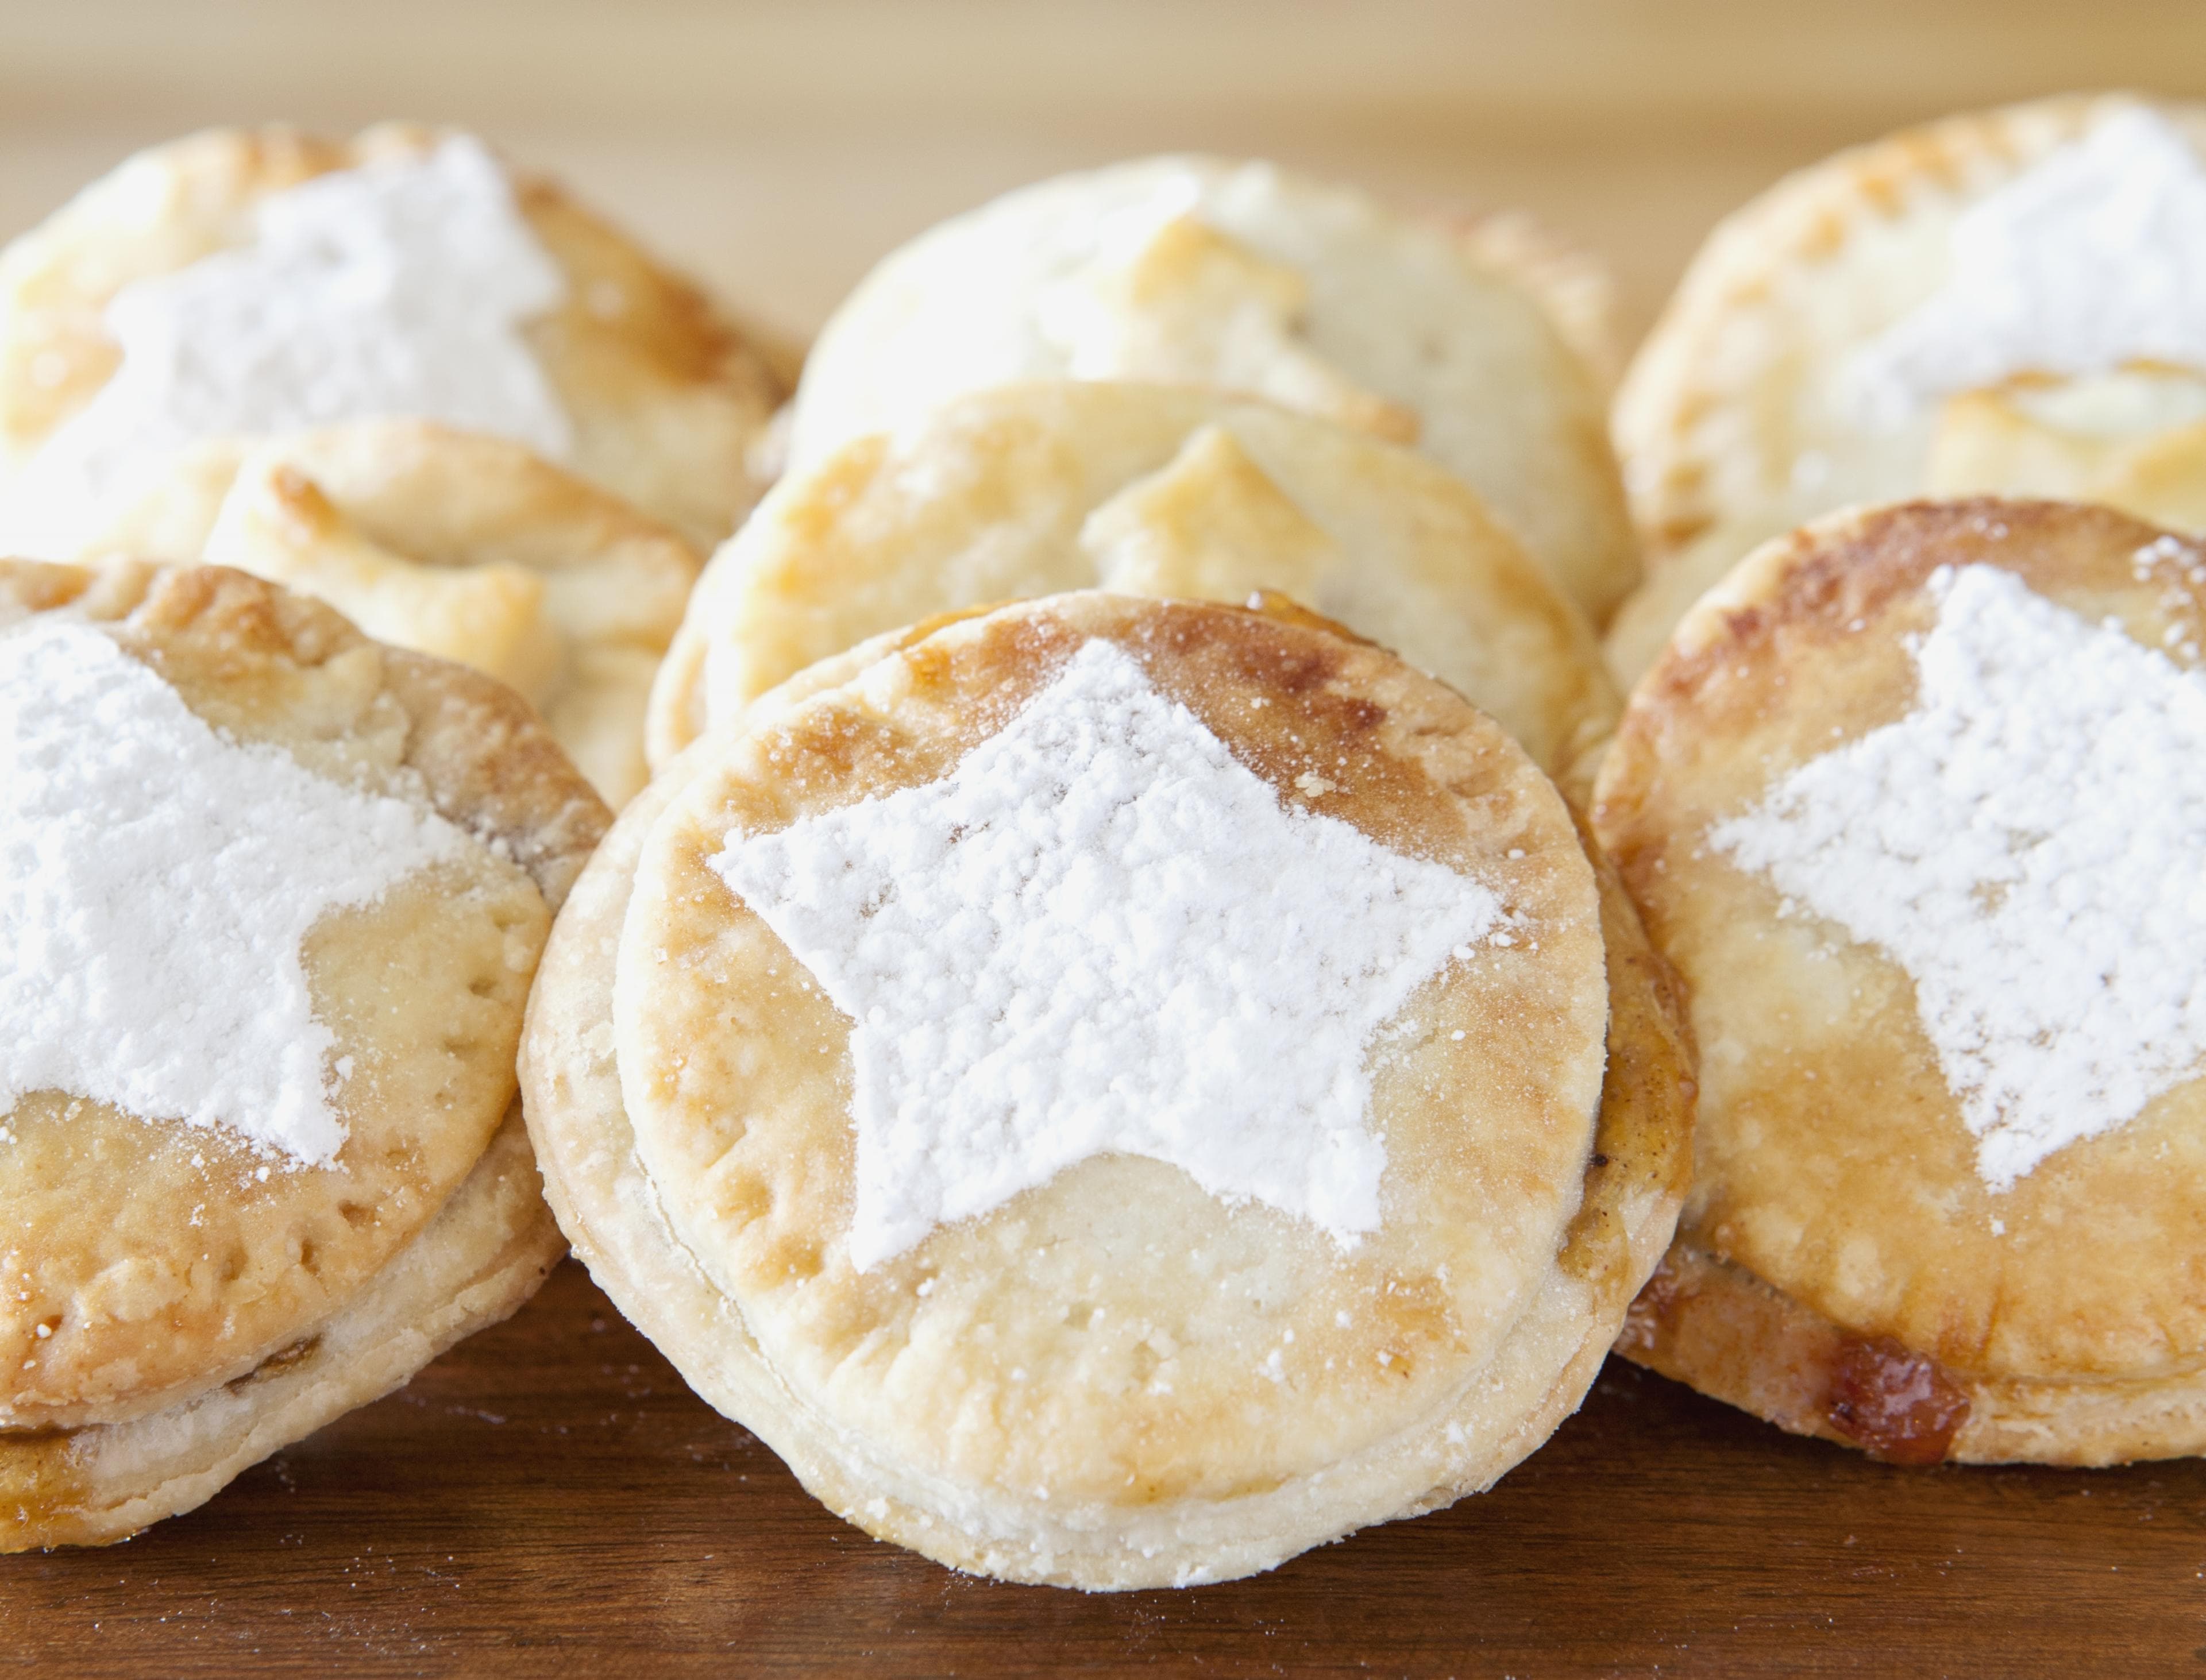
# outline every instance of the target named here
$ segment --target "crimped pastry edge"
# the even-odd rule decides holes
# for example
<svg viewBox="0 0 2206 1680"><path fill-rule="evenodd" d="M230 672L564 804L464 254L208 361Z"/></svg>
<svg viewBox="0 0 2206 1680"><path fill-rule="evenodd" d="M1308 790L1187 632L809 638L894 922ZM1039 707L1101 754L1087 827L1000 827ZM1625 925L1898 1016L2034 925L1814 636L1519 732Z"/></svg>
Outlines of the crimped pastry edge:
<svg viewBox="0 0 2206 1680"><path fill-rule="evenodd" d="M614 943L646 837L704 761L709 742L675 760L624 815L584 875L553 932L523 1036L522 1080L548 1201L599 1284L709 1403L765 1439L818 1499L855 1525L957 1570L1030 1583L1109 1591L1194 1584L1255 1574L1368 1524L1431 1511L1487 1486L1541 1443L1583 1398L1634 1296L1672 1234L1690 1170L1692 1053L1674 977L1647 939L1619 881L1581 824L1581 841L1596 872L1611 982L1609 1054L1583 1201L1549 1276L1488 1367L1427 1421L1329 1469L1261 1494L1131 1511L1004 1498L915 1476L813 1415L759 1351L737 1304L719 1293L674 1233L638 1158L621 1099L610 1027Z"/></svg>
<svg viewBox="0 0 2206 1680"><path fill-rule="evenodd" d="M307 1337L243 1377L163 1411L122 1423L58 1432L0 1433L0 1551L111 1543L205 1503L250 1465L404 1384L445 1349L511 1314L534 1293L563 1252L563 1239L543 1202L517 1099L483 1156L427 1227L348 1303Z"/></svg>
<svg viewBox="0 0 2206 1680"><path fill-rule="evenodd" d="M1696 437L1705 415L1743 401L1747 386L1775 358L1766 347L1739 369L1737 359L1714 354L1717 342L1756 319L1775 320L1782 281L1827 259L1862 228L1893 218L1926 183L1961 181L1987 168L2036 156L2084 132L2102 112L2120 104L2146 104L2175 116L2206 145L2206 110L2131 92L2066 94L1949 116L1840 151L1786 176L1719 223L1702 244L1625 374L1613 408L1613 430L1649 572L1654 575L1711 526L1755 520L1760 509L1720 505L1706 494L1710 456Z"/></svg>

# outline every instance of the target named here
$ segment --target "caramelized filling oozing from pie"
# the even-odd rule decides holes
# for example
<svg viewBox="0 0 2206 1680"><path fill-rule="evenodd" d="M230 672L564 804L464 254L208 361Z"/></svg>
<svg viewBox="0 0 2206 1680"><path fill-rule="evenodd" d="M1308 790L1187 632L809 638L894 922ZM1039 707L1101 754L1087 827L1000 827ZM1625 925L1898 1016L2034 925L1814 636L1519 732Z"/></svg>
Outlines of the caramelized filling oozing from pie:
<svg viewBox="0 0 2206 1680"><path fill-rule="evenodd" d="M1798 1432L1845 1441L1891 1463L1920 1465L1942 1463L1970 1415L1970 1399L1959 1382L1935 1360L1885 1335L1865 1337L1848 1331L1722 1259L1680 1243L1666 1255L1631 1308L1617 1349L1666 1375L1692 1372L1693 1386Z"/></svg>

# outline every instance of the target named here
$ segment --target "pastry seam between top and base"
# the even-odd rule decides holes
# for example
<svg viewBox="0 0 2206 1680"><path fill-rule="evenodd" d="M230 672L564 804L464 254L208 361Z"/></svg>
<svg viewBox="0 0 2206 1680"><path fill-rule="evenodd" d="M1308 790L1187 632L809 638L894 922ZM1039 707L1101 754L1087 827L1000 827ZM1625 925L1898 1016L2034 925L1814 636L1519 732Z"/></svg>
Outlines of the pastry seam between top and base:
<svg viewBox="0 0 2206 1680"><path fill-rule="evenodd" d="M227 1361L167 1391L58 1427L0 1432L0 1517L12 1493L20 1526L6 1543L24 1546L110 1540L206 1498L248 1463L402 1380L452 1340L511 1311L541 1280L557 1249L557 1231L536 1198L516 1096L473 1159L397 1249L330 1303L324 1316L286 1327L241 1367ZM408 748L482 843L518 864L546 914L555 909L606 818L604 810L510 694L456 667L383 648L378 690L410 718ZM331 611L240 574L124 563L93 569L15 564L10 573L17 603L30 616L61 609L80 619L134 625L162 648L164 622L273 659L271 669L302 669L373 646ZM365 1377L336 1361L349 1349L367 1361ZM360 1336L381 1338L362 1352Z"/></svg>
<svg viewBox="0 0 2206 1680"><path fill-rule="evenodd" d="M569 942L607 938L611 911L625 918L625 879L645 834L701 761L695 750L666 771L581 885L573 920L555 935L546 972L556 979L533 999L523 1074L540 1097L531 1116L542 1140L547 1192L585 1258L702 1390L780 1449L814 1492L859 1523L960 1568L1091 1586L1129 1586L1242 1574L1378 1517L1368 1492L1361 1506L1324 1505L1320 1484L1374 1476L1394 1488L1388 1516L1409 1515L1485 1484L1552 1428L1561 1409L1577 1399L1607 1346L1595 1334L1563 1360L1541 1399L1483 1456L1446 1448L1466 1396L1494 1386L1497 1370L1533 1356L1524 1331L1544 1312L1583 1313L1596 1285L1551 1272L1488 1366L1434 1415L1327 1470L1267 1493L1166 1505L1130 1523L1124 1510L1100 1507L1081 1516L1028 1499L1006 1513L999 1500L949 1486L862 1454L862 1443L844 1433L837 1448L815 1448L793 1397L751 1343L740 1308L708 1284L705 1270L678 1242L625 1137L609 1035L558 1016L575 1003L560 990L590 960ZM1684 1152L1672 1137L1669 1159L1652 1170L1653 1186L1583 1205L1562 1251L1566 1256L1604 1224L1626 1289L1654 1259L1648 1225L1666 1227L1682 1189ZM741 1349L730 1360L709 1360L653 1312L665 1296L635 1272L671 1260L705 1304L695 1313ZM594 1228L610 1206L647 1222L647 1233ZM569 1162L579 1153L587 1177L617 1174L614 1187L569 1184ZM1602 1119L1614 1117L1617 1079L1630 1077L1619 1060L1602 1093ZM568 1140L563 1128L575 1118L617 1135ZM1405 1453L1426 1464L1408 1480L1430 1482L1422 1494L1402 1486ZM1609 885L1602 918L1631 915ZM593 974L586 989L609 1004L610 978ZM1625 963L1611 930L1611 973ZM595 1081L594 1103L577 1098L578 1087ZM1285 1532L1243 1534L1267 1520ZM1588 1177L1607 1185L1600 1158ZM1115 1526L1134 1531L1122 1539L1100 1532ZM1596 1149L1622 1149L1602 1133ZM1553 1325L1539 1343L1553 1353ZM912 1497L889 1497L901 1481Z"/></svg>
<svg viewBox="0 0 2206 1680"><path fill-rule="evenodd" d="M2116 1342L2065 1373L2049 1341L2032 1360L2024 1340L1987 1370L1913 1344L1870 1318L1855 1323L1768 1280L1726 1251L1726 1225L1689 1211L1669 1259L1638 1302L1619 1350L1795 1432L1818 1434L1904 1463L2028 1461L2089 1465L2195 1452L2206 1439L2206 1358L2173 1345L2137 1369L2096 1368L2129 1344ZM1746 670L1747 654L1726 652L1736 639L1781 635L1797 609L1804 637L1825 619L1859 630L1884 599L1912 599L1917 575L1935 564L1993 562L2006 552L2079 596L2078 634L2103 635L2096 616L2124 603L2106 592L2133 591L2132 607L2177 613L2166 640L2188 623L2196 644L2197 545L2106 509L1988 500L1840 511L1756 551L1690 612L1627 715L1624 738L1643 759L1653 748L1646 712L1671 691ZM1672 834L1637 814L1653 784L1620 757L1601 781L1600 821L1629 871L1649 867L1643 843ZM1756 1203L1726 1200L1724 1221L1749 1219ZM2015 1217L1994 1200L1995 1237ZM1673 892L1666 867L1657 864L1658 894ZM1658 927L1678 909L1650 911ZM2158 630L2142 645L2159 657Z"/></svg>
<svg viewBox="0 0 2206 1680"><path fill-rule="evenodd" d="M546 1206L516 1099L512 1111L472 1171L425 1229L329 1318L245 1374L163 1409L120 1422L55 1431L0 1432L0 1552L114 1542L209 1500L253 1463L404 1385L433 1358L461 1340L510 1316L534 1294L566 1250L565 1238Z"/></svg>

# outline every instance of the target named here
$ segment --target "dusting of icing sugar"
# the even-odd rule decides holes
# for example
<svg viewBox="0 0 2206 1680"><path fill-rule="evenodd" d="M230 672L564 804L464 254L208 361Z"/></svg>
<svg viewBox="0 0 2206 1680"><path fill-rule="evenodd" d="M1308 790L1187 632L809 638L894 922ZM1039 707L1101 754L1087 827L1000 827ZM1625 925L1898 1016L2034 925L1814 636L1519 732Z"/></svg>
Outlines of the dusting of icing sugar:
<svg viewBox="0 0 2206 1680"><path fill-rule="evenodd" d="M1854 354L1839 372L1840 398L1875 424L1894 425L1947 395L1997 384L2019 373L2096 374L2143 360L2206 370L2206 170L2184 132L2150 108L2126 106L2103 118L2081 140L2059 148L1962 212L1951 231L1949 277L1936 293Z"/></svg>
<svg viewBox="0 0 2206 1680"><path fill-rule="evenodd" d="M1368 1043L1422 981L1507 920L1495 893L1448 867L1389 852L1342 820L1288 807L1183 706L1157 693L1133 658L1107 642L1088 641L1052 685L942 779L755 835L732 834L711 865L784 941L852 1023L856 1198L849 1252L861 1271L905 1251L938 1225L985 1212L1090 1156L1120 1152L1175 1164L1214 1196L1255 1200L1308 1219L1347 1246L1377 1227L1384 1146L1366 1127Z"/></svg>
<svg viewBox="0 0 2206 1680"><path fill-rule="evenodd" d="M105 325L122 354L116 373L39 450L0 513L0 547L70 557L186 446L207 438L270 433L359 419L413 416L512 437L557 460L571 450L571 424L519 328L562 300L565 278L520 215L499 164L478 140L455 135L425 157L389 159L319 176L259 203L253 242L120 289L106 308Z"/></svg>
<svg viewBox="0 0 2206 1680"><path fill-rule="evenodd" d="M1914 646L1920 693L1909 716L1811 761L1786 777L1756 809L1714 825L1709 843L1819 914L1887 951L1914 979L1919 1016L1977 1147L1979 1177L2004 1191L2057 1150L2132 1120L2154 1097L2200 1071L2206 1037L2206 680L2108 626L2096 626L2031 592L2010 572L1974 565L1939 570L1928 581L1939 617Z"/></svg>
<svg viewBox="0 0 2206 1680"><path fill-rule="evenodd" d="M329 1097L344 1075L330 1065L334 1035L313 1016L301 943L325 911L373 903L402 878L469 844L457 827L393 798L367 795L312 773L274 746L235 744L198 718L166 682L92 625L46 617L0 636L0 1115L27 1093L48 1089L108 1103L147 1119L223 1128L307 1164L327 1164L345 1140Z"/></svg>

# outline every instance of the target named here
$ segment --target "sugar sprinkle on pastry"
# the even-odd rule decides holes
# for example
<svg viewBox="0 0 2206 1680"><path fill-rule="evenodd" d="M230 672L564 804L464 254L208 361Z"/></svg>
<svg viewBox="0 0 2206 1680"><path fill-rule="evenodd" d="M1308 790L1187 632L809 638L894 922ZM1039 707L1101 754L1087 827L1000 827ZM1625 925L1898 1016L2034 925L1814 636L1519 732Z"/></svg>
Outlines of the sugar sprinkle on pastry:
<svg viewBox="0 0 2206 1680"><path fill-rule="evenodd" d="M75 530L85 506L127 497L179 449L203 438L281 432L350 419L406 414L510 436L556 459L569 454L573 426L519 327L563 301L566 280L520 214L501 167L478 140L454 134L420 158L386 158L324 175L265 198L256 208L253 242L124 286L106 306L104 320L122 354L116 374L47 441L36 464L37 486L15 508L14 542L33 551L57 547L45 529Z"/></svg>
<svg viewBox="0 0 2206 1680"><path fill-rule="evenodd" d="M191 712L172 688L100 630L80 623L43 618L0 638L0 754L9 794L0 819L0 1113L28 1092L49 1088L195 1126L220 1125L304 1164L331 1163L346 1139L329 1093L344 1070L328 1063L335 1039L315 1015L301 953L307 932L327 910L375 902L395 883L469 843L451 823L395 798L358 791L308 771L277 747L230 742Z"/></svg>
<svg viewBox="0 0 2206 1680"><path fill-rule="evenodd" d="M2206 1183L2206 902L2197 884L2206 840L2206 676L2197 670L2206 614L2199 545L2101 507L1984 497L1841 512L1756 551L1693 608L1634 695L1595 783L1595 825L1690 995L1700 1064L1692 1189L1669 1257L1640 1299L1621 1351L1771 1421L1903 1462L2104 1463L2198 1453L2206 1443L2206 1301L2197 1268L2200 1186Z"/></svg>
<svg viewBox="0 0 2206 1680"><path fill-rule="evenodd" d="M2135 105L2104 116L2080 141L2070 141L1958 214L1949 237L1953 265L1942 285L1839 367L1839 384L1872 416L1900 419L1952 392L1994 386L2019 372L2106 372L2132 360L2206 366L2206 316L2199 313L2199 295L2206 292L2206 173L2191 141L2161 113Z"/></svg>
<svg viewBox="0 0 2206 1680"><path fill-rule="evenodd" d="M1185 707L1156 692L1133 658L1098 640L1076 652L1059 677L945 778L731 841L712 862L851 1018L857 1166L850 1257L862 1272L903 1251L940 1224L992 1209L1082 1159L1115 1151L1170 1162L1224 1199L1252 1198L1310 1219L1345 1246L1377 1226L1385 1147L1365 1127L1367 1040L1428 974L1499 927L1505 910L1493 891L1444 866L1388 852L1347 823L1285 805Z"/></svg>
<svg viewBox="0 0 2206 1680"><path fill-rule="evenodd" d="M1856 352L1838 372L1841 393L1873 420L1900 420L1949 394L1996 385L2018 373L2096 374L2138 360L2206 367L2206 169L2187 137L2158 111L2134 105L2114 110L2079 140L2061 146L1960 212L1949 233L1950 271L1940 289Z"/></svg>
<svg viewBox="0 0 2206 1680"><path fill-rule="evenodd" d="M512 1060L528 992L550 919L609 818L522 700L471 670L368 641L331 609L236 570L115 562L93 569L0 560L0 1552L116 1540L209 1498L247 1466L405 1381L445 1346L510 1313L537 1287L562 1250L530 1161Z"/></svg>
<svg viewBox="0 0 2206 1680"><path fill-rule="evenodd" d="M2178 529L2205 527L2206 333L2197 301L2206 293L2206 105L2103 93L2063 96L1952 116L1837 153L1774 185L1713 230L1632 363L1616 401L1613 428L1650 559L1648 583L1619 611L1608 647L1613 670L1635 683L1688 607L1756 545L1835 510L1922 497L2014 496L2098 502Z"/></svg>
<svg viewBox="0 0 2206 1680"><path fill-rule="evenodd" d="M1523 750L1446 688L1276 596L1259 610L1081 592L952 617L824 661L679 756L639 797L591 861L548 945L520 1061L548 1199L605 1290L702 1395L781 1454L807 1488L864 1529L963 1570L1097 1589L1185 1584L1248 1574L1361 1525L1425 1510L1490 1483L1577 1404L1672 1229L1689 1161L1690 1051L1666 983L1615 878ZM918 1044L908 1117L957 1152L936 1182L981 1184L1000 1165L1011 1194L860 1270L866 1164L860 1034L889 1034L963 992L975 1003L943 1013L944 1053ZM786 938L715 868L732 835L768 837L848 813L878 849L846 875L851 850L803 846L842 921L824 956L800 928ZM1337 1241L1347 1175L1315 1215L1269 1199L1263 1176L1307 1200L1334 1130L1382 1168L1372 1228ZM1397 926L1385 874L1410 859L1454 876L1434 928ZM956 1118L1009 1123L927 1127L933 1070L999 1049ZM1051 1171L1030 1141L1085 1141L1090 1114L1125 1135ZM879 930L876 994L850 996L845 953ZM1325 1040L1335 1083L1307 1080L1296 1032ZM1339 824L1358 838L1313 865L1309 844ZM1156 1050L1098 1066L1106 1038ZM1225 796L1246 773L1261 801ZM935 1192L899 1181L908 1208Z"/></svg>
<svg viewBox="0 0 2206 1680"><path fill-rule="evenodd" d="M1751 810L1714 825L1709 842L1810 908L1891 953L1914 980L1920 1016L1978 1147L1977 1170L1988 1186L2004 1190L2062 1147L2133 1120L2152 1098L2192 1075L2206 1051L2206 988L2199 985L2206 936L2206 894L2167 890L2206 843L2206 681L2114 628L2096 626L2036 594L2012 574L1982 564L1939 569L1926 581L1939 617L1913 648L1921 690L1908 715L1794 770Z"/></svg>

